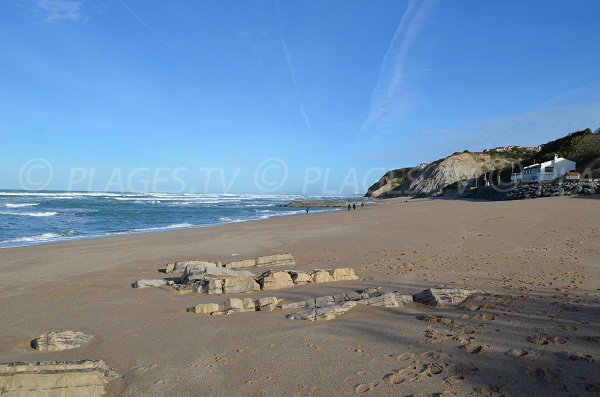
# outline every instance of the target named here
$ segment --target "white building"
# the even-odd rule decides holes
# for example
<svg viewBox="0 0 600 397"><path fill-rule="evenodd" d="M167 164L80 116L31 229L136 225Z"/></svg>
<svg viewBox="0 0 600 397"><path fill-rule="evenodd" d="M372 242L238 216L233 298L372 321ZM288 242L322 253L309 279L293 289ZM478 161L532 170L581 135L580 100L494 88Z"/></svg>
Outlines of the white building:
<svg viewBox="0 0 600 397"><path fill-rule="evenodd" d="M540 182L551 181L560 177L562 177L567 173L575 170L576 166L575 162L564 158L560 158L555 155L554 159L540 164L535 164L523 168L522 173L513 173L510 180L514 183L521 183Z"/></svg>

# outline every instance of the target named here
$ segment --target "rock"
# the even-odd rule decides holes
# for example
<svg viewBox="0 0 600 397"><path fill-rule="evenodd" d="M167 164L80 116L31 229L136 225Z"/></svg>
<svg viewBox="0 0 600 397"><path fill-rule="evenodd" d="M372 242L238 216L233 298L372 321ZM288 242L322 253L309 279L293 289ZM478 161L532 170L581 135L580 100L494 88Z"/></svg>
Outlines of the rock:
<svg viewBox="0 0 600 397"><path fill-rule="evenodd" d="M295 266L295 261L292 255L288 253L279 254L264 256L260 256L255 259L255 266L260 267L265 267L288 266Z"/></svg>
<svg viewBox="0 0 600 397"><path fill-rule="evenodd" d="M219 263L205 261L197 260L189 260L185 261L179 261L174 263L170 263L165 266L165 273L169 273L177 271L182 271L189 266L207 268L216 267L220 267Z"/></svg>
<svg viewBox="0 0 600 397"><path fill-rule="evenodd" d="M291 314L285 318L292 319L297 319L313 321L327 320L331 320L344 313L356 306L356 303L348 301L348 302L328 304L324 306L313 308L309 308L297 313Z"/></svg>
<svg viewBox="0 0 600 397"><path fill-rule="evenodd" d="M159 279L140 279L131 284L133 288L157 287L165 285L167 285L167 280Z"/></svg>
<svg viewBox="0 0 600 397"><path fill-rule="evenodd" d="M334 281L329 271L325 270L317 270L313 272L312 273L312 282L315 283L322 283Z"/></svg>
<svg viewBox="0 0 600 397"><path fill-rule="evenodd" d="M256 302L256 307L261 311L271 311L275 310L277 306L280 301L278 298L274 297L265 297L258 299Z"/></svg>
<svg viewBox="0 0 600 397"><path fill-rule="evenodd" d="M85 397L98 397L105 394L105 385L113 379L118 378L118 374L113 370L102 360L86 360L73 362L59 361L37 362L16 362L4 364L0 364L0 390L2 395L9 397L25 396L48 397L70 396Z"/></svg>
<svg viewBox="0 0 600 397"><path fill-rule="evenodd" d="M243 300L238 298L231 298L226 301L224 305L225 309L225 311L230 312L244 312L246 311Z"/></svg>
<svg viewBox="0 0 600 397"><path fill-rule="evenodd" d="M224 280L222 279L209 279L211 280L206 280L202 285L201 293L202 292L209 294L221 294L225 291L223 291Z"/></svg>
<svg viewBox="0 0 600 397"><path fill-rule="evenodd" d="M407 303L413 303L413 296L409 295L404 295L397 292L390 292L378 296L360 300L357 303L365 305L375 306L392 307L396 307L403 306Z"/></svg>
<svg viewBox="0 0 600 397"><path fill-rule="evenodd" d="M208 303L204 304L199 304L187 310L196 314L211 314L215 312L220 312L221 310L220 306L218 304L212 303Z"/></svg>
<svg viewBox="0 0 600 397"><path fill-rule="evenodd" d="M244 298L243 301L244 310L247 311L256 311L257 308L256 303L253 299L249 298Z"/></svg>
<svg viewBox="0 0 600 397"><path fill-rule="evenodd" d="M256 260L253 258L249 259L247 259L229 262L224 265L225 268L240 268L255 267L256 265Z"/></svg>
<svg viewBox="0 0 600 397"><path fill-rule="evenodd" d="M314 299L314 305L310 305L306 307L310 307L309 306L319 307L335 303L335 298L332 296L322 296Z"/></svg>
<svg viewBox="0 0 600 397"><path fill-rule="evenodd" d="M312 304L314 308L314 299L310 299L312 300L307 300L303 301L293 302L282 304L279 305L280 308L286 310L286 309L297 308L305 308L309 306L309 302L312 303Z"/></svg>
<svg viewBox="0 0 600 397"><path fill-rule="evenodd" d="M457 288L448 288L444 289L436 288L432 288L423 291L420 293L413 295L413 301L433 306L449 306L456 305L462 302L471 295L477 292L476 290Z"/></svg>
<svg viewBox="0 0 600 397"><path fill-rule="evenodd" d="M262 274L257 280L260 285L261 289L266 290L272 290L292 287L294 284L291 277L287 272L281 271L269 271Z"/></svg>
<svg viewBox="0 0 600 397"><path fill-rule="evenodd" d="M249 277L253 278L257 275L249 271L242 270L242 271L218 267L213 267L209 268L193 265L187 265L180 278L180 283L186 283L214 278L239 277Z"/></svg>
<svg viewBox="0 0 600 397"><path fill-rule="evenodd" d="M332 276L335 281L345 281L358 280L359 278L355 272L354 269L350 268L339 268L333 270Z"/></svg>
<svg viewBox="0 0 600 397"><path fill-rule="evenodd" d="M223 292L227 294L234 293L243 293L256 291L260 291L260 286L253 278L249 277L230 277L224 279L223 286Z"/></svg>
<svg viewBox="0 0 600 397"><path fill-rule="evenodd" d="M170 263L165 266L164 271L166 273L172 273L175 269L176 264L174 263Z"/></svg>
<svg viewBox="0 0 600 397"><path fill-rule="evenodd" d="M304 285L312 282L312 278L308 273L304 272L289 272L290 275L295 285Z"/></svg>
<svg viewBox="0 0 600 397"><path fill-rule="evenodd" d="M68 330L60 332L53 331L43 334L32 340L31 345L34 349L47 352L67 350L80 347L88 343L92 338L94 337L80 331L74 331Z"/></svg>

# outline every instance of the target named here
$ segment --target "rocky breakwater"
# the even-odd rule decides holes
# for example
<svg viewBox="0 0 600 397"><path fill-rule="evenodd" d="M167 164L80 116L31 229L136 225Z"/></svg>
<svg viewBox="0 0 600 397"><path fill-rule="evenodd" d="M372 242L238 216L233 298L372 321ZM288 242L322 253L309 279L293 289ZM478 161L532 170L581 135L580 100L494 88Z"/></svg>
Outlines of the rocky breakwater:
<svg viewBox="0 0 600 397"><path fill-rule="evenodd" d="M479 190L469 197L490 200L517 200L550 197L564 196L587 195L600 194L600 180L596 179L588 179L579 181L558 181L540 184L536 183L515 185L511 187L499 189L492 186Z"/></svg>
<svg viewBox="0 0 600 397"><path fill-rule="evenodd" d="M295 200L286 204L278 205L282 207L299 208L342 208L346 207L355 201L339 200Z"/></svg>

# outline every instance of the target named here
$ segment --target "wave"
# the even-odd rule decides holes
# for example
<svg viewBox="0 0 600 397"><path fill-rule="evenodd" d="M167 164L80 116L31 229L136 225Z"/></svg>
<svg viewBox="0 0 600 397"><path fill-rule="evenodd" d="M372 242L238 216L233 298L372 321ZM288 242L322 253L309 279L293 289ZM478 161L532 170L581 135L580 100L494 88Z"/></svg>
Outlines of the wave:
<svg viewBox="0 0 600 397"><path fill-rule="evenodd" d="M37 206L39 204L37 203L8 203L3 206L3 207L8 208L21 208Z"/></svg>
<svg viewBox="0 0 600 397"><path fill-rule="evenodd" d="M113 232L116 233L127 233L146 232L163 230L176 229L187 228L194 227L194 225L187 223L180 223L176 224L172 224L167 226L161 227L142 228L138 229L134 229L123 231Z"/></svg>
<svg viewBox="0 0 600 397"><path fill-rule="evenodd" d="M0 215L13 216L20 216L41 217L47 217L54 216L58 214L59 213L54 211L38 212L10 212L0 211Z"/></svg>
<svg viewBox="0 0 600 397"><path fill-rule="evenodd" d="M0 241L0 244L19 243L25 243L46 242L54 240L63 239L69 237L75 237L81 235L75 231L72 230L65 233L44 233L39 235L29 236L25 236L12 239L8 240Z"/></svg>

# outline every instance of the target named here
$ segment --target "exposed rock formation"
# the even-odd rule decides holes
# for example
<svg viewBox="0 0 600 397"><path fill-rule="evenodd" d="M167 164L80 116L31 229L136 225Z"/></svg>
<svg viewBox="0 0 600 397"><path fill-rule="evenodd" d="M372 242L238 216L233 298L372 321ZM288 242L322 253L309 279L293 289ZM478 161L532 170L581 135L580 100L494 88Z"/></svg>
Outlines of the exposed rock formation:
<svg viewBox="0 0 600 397"><path fill-rule="evenodd" d="M352 268L325 269L318 269L311 272L281 271L269 270L258 276L247 270L238 270L234 267L225 268L221 267L206 267L196 264L188 264L183 271L177 283L171 280L139 280L131 285L135 288L143 288L149 286L173 285L175 290L179 293L186 293L227 294L252 292L260 290L270 290L286 288L309 283L317 283L339 281L348 281L360 279ZM277 255L260 259L257 264L270 263L281 263L288 261L289 257Z"/></svg>
<svg viewBox="0 0 600 397"><path fill-rule="evenodd" d="M32 340L31 345L34 349L47 352L67 350L80 347L90 341L94 337L79 331L66 330L61 332L53 331L43 334Z"/></svg>
<svg viewBox="0 0 600 397"><path fill-rule="evenodd" d="M277 254L239 260L233 261L223 264L220 262L214 262L199 260L189 260L176 262L165 265L164 273L181 272L188 268L224 268L231 269L259 267L295 266L295 261L292 255L288 253L284 253L282 254Z"/></svg>
<svg viewBox="0 0 600 397"><path fill-rule="evenodd" d="M229 294L232 293L243 293L257 291L261 289L259 284L251 277L230 277L224 279L223 284L223 293Z"/></svg>
<svg viewBox="0 0 600 397"><path fill-rule="evenodd" d="M93 361L87 360L75 362L54 361L44 362L19 362L4 364L0 364L0 395L10 397L32 396L41 397L64 397L68 396L87 397L98 397L105 394L105 385L119 375L102 360Z"/></svg>
<svg viewBox="0 0 600 397"><path fill-rule="evenodd" d="M184 261L181 261L170 263L165 266L165 273L170 273L176 271L183 271L186 267L191 266L198 266L206 268L213 267L219 267L222 265L219 263L211 262L199 260L188 260Z"/></svg>
<svg viewBox="0 0 600 397"><path fill-rule="evenodd" d="M133 288L137 288L156 287L166 285L168 284L168 281L163 279L140 279L131 284Z"/></svg>
<svg viewBox="0 0 600 397"><path fill-rule="evenodd" d="M343 301L345 302L330 303L320 306L306 309L300 312L288 315L287 319L297 319L313 321L326 320L331 320L336 318L336 316L344 313L353 308L358 303L351 301Z"/></svg>
<svg viewBox="0 0 600 397"><path fill-rule="evenodd" d="M261 289L266 290L272 290L277 289L288 288L294 286L294 283L289 273L284 271L269 271L262 274L257 280L260 285Z"/></svg>
<svg viewBox="0 0 600 397"><path fill-rule="evenodd" d="M397 292L391 292L380 295L364 299L358 301L359 304L374 306L393 307L398 307L403 306L407 303L413 303L413 296L401 294Z"/></svg>
<svg viewBox="0 0 600 397"><path fill-rule="evenodd" d="M412 296L415 302L421 303L433 306L450 306L459 304L471 295L477 292L476 290L457 288L448 288L444 289L436 288L430 288Z"/></svg>
<svg viewBox="0 0 600 397"><path fill-rule="evenodd" d="M295 262L293 256L288 253L283 254L279 254L264 256L260 256L256 258L242 260L229 262L224 265L227 268L257 267L268 267L291 266L295 266Z"/></svg>
<svg viewBox="0 0 600 397"><path fill-rule="evenodd" d="M187 311L197 314L224 315L235 313L258 311L273 311L281 300L275 297L264 297L257 300L254 300L250 298L238 299L240 298L230 298L221 305L214 303L199 304L188 309Z"/></svg>

